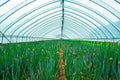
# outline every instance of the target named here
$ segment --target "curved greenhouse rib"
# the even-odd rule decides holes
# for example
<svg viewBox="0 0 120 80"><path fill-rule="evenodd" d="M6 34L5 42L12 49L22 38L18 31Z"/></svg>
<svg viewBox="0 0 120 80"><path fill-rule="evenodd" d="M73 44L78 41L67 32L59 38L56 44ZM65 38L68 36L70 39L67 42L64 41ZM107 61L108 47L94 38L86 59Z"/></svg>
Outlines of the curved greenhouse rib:
<svg viewBox="0 0 120 80"><path fill-rule="evenodd" d="M27 34L27 37L30 33L34 32L34 29L36 29L37 24L39 26L39 24L41 24L42 21L39 22L40 19L36 20L36 22L35 22L36 24L33 25L32 24L29 24L33 26L31 27L28 30L26 30L27 29L27 26L25 30L27 31L24 31L23 35L22 36L25 36ZM59 18L60 19L60 16L61 14L60 13L59 14L56 14L56 17L53 17L55 15L51 16L51 19L52 17L54 18ZM21 32L23 32L23 31L19 32L17 36L19 37ZM12 35L15 35L13 34L11 35L11 39L12 39ZM46 20L48 19L49 20L50 17L46 19ZM36 23L37 21L38 23Z"/></svg>
<svg viewBox="0 0 120 80"><path fill-rule="evenodd" d="M40 35L45 31L46 32L48 27L49 28L48 25L49 25L53 23L56 21L56 19L52 21L51 21L51 23L48 22L48 23L45 24L40 27L37 27L37 29L32 32L35 32L37 34L36 32L39 32ZM42 27L43 30L41 30L42 32L41 33L39 32L41 28ZM30 35L30 32L29 35ZM31 34L32 35L33 33ZM43 30L45 30L43 31ZM49 23L49 24L48 23ZM49 33L49 32L48 32ZM43 35L42 35L43 36Z"/></svg>
<svg viewBox="0 0 120 80"><path fill-rule="evenodd" d="M75 2L71 1L67 1L65 2L69 2L82 7L87 9L93 12L101 17L103 17L104 20L105 18L101 15L103 14L101 14L97 11L92 8L87 7L87 6L80 3ZM109 31L113 38L114 38L113 34L111 34L111 32L107 29L105 28L107 27L102 26L108 31ZM101 23L100 22L100 24L101 24ZM102 23L102 25L103 25L103 24Z"/></svg>
<svg viewBox="0 0 120 80"><path fill-rule="evenodd" d="M115 1L120 4L120 1L116 0L113 1Z"/></svg>
<svg viewBox="0 0 120 80"><path fill-rule="evenodd" d="M80 34L83 35L81 33L86 34L84 35L89 35L88 31L89 33L89 30L83 27L84 25L76 23L75 21L69 18L66 18L66 20L70 21L75 24L83 28L84 30L83 32L81 29L80 33L78 27L77 29L76 26L72 27L73 28L67 27L67 30L71 30L75 35L75 32L78 37ZM92 37L96 36L94 37L96 38L97 37L96 34L92 34ZM43 36L47 35L47 31L46 33L43 33L45 34L41 36ZM64 29L63 32L64 34ZM65 30L65 27L64 28ZM47 30L47 29L46 28L46 30ZM72 29L73 29L73 30L72 31ZM75 30L75 31L74 32L74 30ZM49 33L49 32L48 31L48 33Z"/></svg>
<svg viewBox="0 0 120 80"><path fill-rule="evenodd" d="M50 27L47 27L41 31L43 31L44 30L46 33L41 32L40 34L39 29L33 32L38 32L40 35L44 36L50 32L51 30L50 31L46 30ZM78 37L80 33L78 32L80 31L73 31L75 30L79 30L77 28L73 28L71 29L75 29L71 32L76 33L76 34ZM81 32L83 32L83 34L89 35L87 34L89 34L86 29L85 29L84 33L82 30ZM79 24L79 26L80 26L80 25ZM36 33L36 34L37 34L38 33ZM44 35L42 35L42 34L43 34Z"/></svg>
<svg viewBox="0 0 120 80"><path fill-rule="evenodd" d="M65 15L65 18L69 18L67 19L68 20L70 21L71 20L73 22L77 24L80 23L82 25L86 27L82 27L82 28L85 28L87 32L91 32L89 30L91 30L92 31L91 28L88 27L88 26L92 26L79 19L76 20L76 18L75 19L73 19L74 17L71 16L71 19L69 15ZM98 33L99 36L102 36L95 29L96 33L95 32L92 32L93 35L96 36L95 38L98 38L97 34L96 33ZM86 25L88 25L86 26ZM67 16L68 16L68 17Z"/></svg>
<svg viewBox="0 0 120 80"><path fill-rule="evenodd" d="M12 33L11 31L12 35L18 30L18 29L23 26L27 23L31 21L33 19L39 16L40 15L36 15L32 17L33 18L28 19L25 21L23 21L25 22L20 25L18 26L20 27L17 27ZM60 10L59 10L52 12L40 18L41 19L45 18L45 17L50 15L54 13L60 12ZM34 24L37 20L33 22L30 24ZM45 11L45 13L46 13L46 12Z"/></svg>
<svg viewBox="0 0 120 80"><path fill-rule="evenodd" d="M1 2L0 0L0 7L9 2L11 0L4 0L4 2Z"/></svg>
<svg viewBox="0 0 120 80"><path fill-rule="evenodd" d="M51 30L49 32L54 30L54 31L57 30L58 28L56 28ZM72 33L70 35L76 36L72 34L73 30L72 31L69 30ZM46 33L44 36L50 33ZM31 36L34 36L34 35L31 35ZM70 37L69 35L68 37ZM38 33L40 33L38 32ZM60 27L59 27L60 28ZM48 30L48 29L47 29ZM64 33L63 33L64 34ZM39 35L39 34L38 34ZM41 34L40 34L41 35ZM80 35L79 35L80 36Z"/></svg>
<svg viewBox="0 0 120 80"><path fill-rule="evenodd" d="M19 5L18 5L9 11L4 15L3 14L0 18L0 24L13 14L24 7L30 4L31 3L32 3L37 0L28 0L23 3Z"/></svg>
<svg viewBox="0 0 120 80"><path fill-rule="evenodd" d="M117 15L120 15L120 12L108 4L102 1L101 0L102 3L103 4L108 7L110 8L108 10L113 10L114 13L115 10L116 14L114 14L118 17L119 17L120 20L120 16ZM104 5L102 5L102 6L103 6ZM112 12L112 11L111 11L111 12Z"/></svg>
<svg viewBox="0 0 120 80"><path fill-rule="evenodd" d="M81 10L80 12L78 9L71 8L70 6L66 6L66 8L73 10L87 16L95 20L96 21L99 19L95 18L94 17L94 16L89 14L89 13L86 12ZM116 27L112 22L111 20L110 22L110 20L106 18L107 21L111 24L113 28L114 28L118 30L119 33L119 31ZM102 23L100 20L97 22L101 22ZM104 28L105 28L105 27L104 26ZM110 32L110 31L109 30L109 32ZM111 31L111 33L112 33L112 32Z"/></svg>
<svg viewBox="0 0 120 80"><path fill-rule="evenodd" d="M30 31L31 33L30 28L28 31ZM26 34L27 32L27 31L25 32ZM32 31L34 31L33 29ZM43 22L43 24L44 24L44 23ZM34 28L35 30L35 27ZM29 34L29 33L28 32L28 34Z"/></svg>
<svg viewBox="0 0 120 80"><path fill-rule="evenodd" d="M74 28L74 29L70 29L68 28L68 31L70 31L71 32L71 35L78 37L77 36L80 36L81 34L79 35L78 32L76 32L77 29ZM49 32L51 32L54 31L55 29L51 29L51 30L48 29L48 32L44 33L42 35L45 36L50 33ZM88 33L85 33L85 35L88 35ZM72 33L75 33L75 34L72 34ZM38 32L39 33L39 31ZM57 28L56 28L57 29ZM69 37L70 37L70 36Z"/></svg>
<svg viewBox="0 0 120 80"><path fill-rule="evenodd" d="M22 23L20 24L22 25L17 26L13 33L16 32L16 31L27 23L31 21L35 18L36 18L41 15L45 13L47 13L52 10L56 9L57 8L52 8L54 9L51 9L41 13L35 15L26 20ZM10 27L3 32L6 33L8 31L6 30L10 30L8 29L12 27L13 26L8 26ZM47 16L46 14L45 16L41 18L41 19ZM50 15L54 13L49 13L51 14L47 14ZM56 7L59 8L61 7ZM60 10L59 11L60 13Z"/></svg>
<svg viewBox="0 0 120 80"><path fill-rule="evenodd" d="M69 13L71 13L76 15L80 17L80 18L84 18L83 19L88 21L97 27L105 36L107 39L107 35L104 33L105 32L101 30L98 26L88 19L82 16L72 12ZM96 21L96 22L100 23L97 21ZM68 12L70 11L66 11ZM68 13L67 15L69 15ZM70 16L72 16L71 14ZM111 35L112 35L112 34L111 33Z"/></svg>
<svg viewBox="0 0 120 80"><path fill-rule="evenodd" d="M84 29L86 29L84 30L90 33L90 30L92 30L88 27L89 25L86 26L83 22L82 24L81 22L76 20L71 17L71 18L66 16L65 19L74 23L80 26L76 27L78 26L73 26L78 30L80 29L77 28L82 27ZM98 37L93 31L91 34L92 36L90 37L98 38ZM76 23L79 22L81 24ZM81 30L80 30L80 32L78 31L80 34ZM85 33L86 33L87 32L85 32ZM83 32L83 34L84 34L84 33Z"/></svg>
<svg viewBox="0 0 120 80"><path fill-rule="evenodd" d="M38 30L40 29L37 29L38 28L34 26L33 25L34 29L33 28L31 33L31 31L31 29L28 34L27 31L24 33L27 33L27 36L29 34L36 31L34 31L35 29ZM45 22L46 24L43 23L46 27L47 23ZM41 26L40 28L42 27L42 26L43 25L39 25L37 26ZM49 21L48 23L50 23ZM52 21L51 20L51 22L52 22ZM43 33L43 32L42 31L42 33Z"/></svg>
<svg viewBox="0 0 120 80"><path fill-rule="evenodd" d="M37 26L39 23L44 22L43 24L46 23L46 20L48 20L49 18L46 19L45 22L44 21L39 22L39 20L34 21L37 22L38 24L34 25L33 27L29 28L26 32L23 33L28 33L29 34L28 32L30 32L31 33L31 31L34 31L34 30L36 27L35 26ZM33 24L28 25L28 27ZM21 32L18 34L18 37ZM52 18L53 16L49 17ZM25 31L26 29L24 29ZM34 28L32 29L32 28ZM57 16L57 15L56 16ZM37 21L38 21L38 22ZM90 25L89 25L90 26ZM27 28L27 27L26 28Z"/></svg>
<svg viewBox="0 0 120 80"><path fill-rule="evenodd" d="M40 23L43 23L44 24L43 22L47 23L45 21L51 20L51 18L58 18L61 17L61 13L52 16L47 18L47 19L44 19L44 20L40 21L41 19L36 20L35 23L32 23L28 25L27 27L24 28L24 30L21 30L18 34L18 37L22 32L24 32L23 34L27 34L27 33L29 34L29 32L34 31L34 29L36 28L37 25L39 25ZM31 26L33 26L31 27ZM27 30L25 31L25 30Z"/></svg>
<svg viewBox="0 0 120 80"><path fill-rule="evenodd" d="M24 14L18 18L16 20L5 27L5 30L3 30L3 34L4 33L8 32L6 31L9 30L9 28L10 28L16 24L17 23L24 18L28 16L34 12L49 5L51 5L57 2L59 1L57 1L55 2L51 2L38 7L33 9L27 13ZM43 12L43 13L48 11L46 10L44 11ZM57 7L56 6L56 8L57 8ZM49 11L50 11L50 10L49 9Z"/></svg>
<svg viewBox="0 0 120 80"><path fill-rule="evenodd" d="M103 8L111 13L120 20L120 16L118 14L114 14L117 12L111 11L113 9L110 10L106 7L103 5L101 5L101 4L91 0L89 1L94 2L92 3L96 4ZM116 30L120 32L120 29L118 28L116 27L118 26L114 25L112 21L107 18L105 18L110 24L116 28ZM109 8L110 8L110 7L109 6ZM120 13L119 12L119 14L120 14Z"/></svg>
<svg viewBox="0 0 120 80"><path fill-rule="evenodd" d="M93 1L93 0L89 0L95 4L99 5L101 7L108 11L120 20L120 16L118 14L119 14L118 11L116 11L115 8L114 11L110 11L114 9L111 6L105 4L107 4L100 0L97 0L97 1L96 0ZM102 5L104 3L105 5ZM116 12L118 13L116 14ZM101 2L103 2L101 3ZM106 6L108 6L106 7ZM107 7L109 7L107 8ZM99 2L99 3L98 2ZM115 12L114 12L115 11Z"/></svg>
<svg viewBox="0 0 120 80"><path fill-rule="evenodd" d="M32 33L35 32L34 30L38 27L42 25L40 25L42 21L40 23L39 20L37 22L39 23L36 24L29 28L27 31L24 31L23 36L25 36L25 35L29 36L29 34L30 34ZM49 18L47 22L49 23L49 20L53 20L51 19L53 17L53 19L56 19L57 18L60 19L60 16L61 14L56 14L56 17L53 17L52 15L50 19ZM22 31L18 33L18 35L17 35L19 37L22 32ZM40 28L43 28L43 27L40 27ZM27 29L27 27L26 28ZM46 21L46 20L45 20ZM53 21L54 21L54 20Z"/></svg>
<svg viewBox="0 0 120 80"><path fill-rule="evenodd" d="M42 26L45 28L45 30L44 31L42 30L43 32L42 32L38 34L42 34L42 33L45 31L47 31L46 27L44 27L44 25L47 26L47 23ZM39 32L39 29L35 29L38 31L36 32ZM87 32L85 32L85 33L89 32L85 29ZM37 31L32 31L35 32ZM51 22L52 22L52 21L51 20ZM78 30L78 32L79 32L79 31ZM29 32L29 34L30 34L30 33ZM44 35L42 35L42 36L43 36Z"/></svg>
<svg viewBox="0 0 120 80"><path fill-rule="evenodd" d="M73 10L82 14L89 17L88 15L84 14L84 12L73 9L69 7L65 7L72 10ZM104 33L105 36L105 33L96 25L94 26L99 29L102 33ZM96 31L92 26L90 27ZM72 14L71 16L73 17ZM82 16L81 18L83 18ZM84 23L86 23L85 21ZM92 15L91 14L91 16L92 16ZM87 18L87 20L88 20L88 19ZM90 26L90 25L89 24L89 26Z"/></svg>

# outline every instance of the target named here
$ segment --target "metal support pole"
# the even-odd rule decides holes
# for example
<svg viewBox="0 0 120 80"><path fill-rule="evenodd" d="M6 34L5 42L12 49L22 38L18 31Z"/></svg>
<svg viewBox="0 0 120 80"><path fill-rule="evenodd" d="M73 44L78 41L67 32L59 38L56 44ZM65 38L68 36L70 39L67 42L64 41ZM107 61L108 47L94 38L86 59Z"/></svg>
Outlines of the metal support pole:
<svg viewBox="0 0 120 80"><path fill-rule="evenodd" d="M0 32L2 36L2 44L3 42L3 38L5 37L10 44L11 42L0 30Z"/></svg>
<svg viewBox="0 0 120 80"><path fill-rule="evenodd" d="M61 32L61 40L63 37L63 33L64 21L64 0L61 0L62 10L62 19Z"/></svg>

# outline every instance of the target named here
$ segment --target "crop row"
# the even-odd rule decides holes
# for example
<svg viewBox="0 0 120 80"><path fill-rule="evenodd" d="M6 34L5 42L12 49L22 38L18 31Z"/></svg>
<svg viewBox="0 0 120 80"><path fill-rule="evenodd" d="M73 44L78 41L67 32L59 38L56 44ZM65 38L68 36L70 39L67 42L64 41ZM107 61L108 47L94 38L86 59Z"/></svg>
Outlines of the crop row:
<svg viewBox="0 0 120 80"><path fill-rule="evenodd" d="M63 45L63 49L64 55L63 53L65 63L65 67L66 75L67 80L120 80L120 44L115 43L101 42L95 42L79 41L69 41L65 40L67 41L63 41L64 47Z"/></svg>
<svg viewBox="0 0 120 80"><path fill-rule="evenodd" d="M55 41L43 41L39 42L23 43L12 44L8 44L0 45L0 80L54 80L56 79L56 75L58 71L58 52L59 46L57 42Z"/></svg>

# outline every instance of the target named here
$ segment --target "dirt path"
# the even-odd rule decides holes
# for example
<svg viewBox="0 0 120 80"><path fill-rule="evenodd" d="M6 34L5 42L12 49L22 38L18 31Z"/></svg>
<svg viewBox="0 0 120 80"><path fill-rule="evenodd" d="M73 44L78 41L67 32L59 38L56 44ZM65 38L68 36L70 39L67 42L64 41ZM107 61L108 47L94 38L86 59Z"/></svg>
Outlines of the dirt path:
<svg viewBox="0 0 120 80"><path fill-rule="evenodd" d="M56 80L67 80L65 74L64 64L63 57L62 48L60 48L59 57L59 63L60 61L59 67L59 71L56 77Z"/></svg>

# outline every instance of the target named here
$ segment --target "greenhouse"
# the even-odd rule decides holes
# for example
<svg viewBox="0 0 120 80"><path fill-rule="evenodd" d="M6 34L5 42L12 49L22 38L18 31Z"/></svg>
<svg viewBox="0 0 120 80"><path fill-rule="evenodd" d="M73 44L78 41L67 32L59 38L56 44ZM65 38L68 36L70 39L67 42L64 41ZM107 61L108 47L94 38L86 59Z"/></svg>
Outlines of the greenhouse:
<svg viewBox="0 0 120 80"><path fill-rule="evenodd" d="M0 80L120 80L120 0L0 0Z"/></svg>

